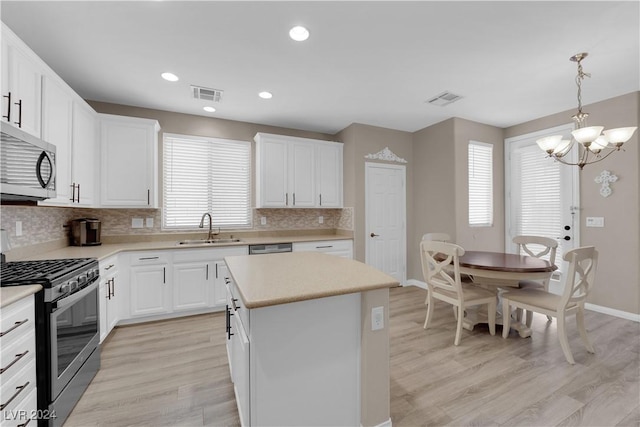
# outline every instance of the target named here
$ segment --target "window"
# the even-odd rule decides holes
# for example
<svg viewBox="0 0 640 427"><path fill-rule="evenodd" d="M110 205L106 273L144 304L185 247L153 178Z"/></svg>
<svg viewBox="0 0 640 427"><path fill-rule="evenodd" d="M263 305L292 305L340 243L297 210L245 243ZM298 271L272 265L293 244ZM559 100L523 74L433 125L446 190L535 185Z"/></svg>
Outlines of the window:
<svg viewBox="0 0 640 427"><path fill-rule="evenodd" d="M163 154L163 229L197 229L203 214L209 212L212 216L214 226L223 229L251 227L250 173L251 155L251 146L250 142L165 134Z"/></svg>
<svg viewBox="0 0 640 427"><path fill-rule="evenodd" d="M469 226L491 226L493 222L493 154L492 156L493 145L475 141L469 141L468 150L468 174L469 208Z"/></svg>

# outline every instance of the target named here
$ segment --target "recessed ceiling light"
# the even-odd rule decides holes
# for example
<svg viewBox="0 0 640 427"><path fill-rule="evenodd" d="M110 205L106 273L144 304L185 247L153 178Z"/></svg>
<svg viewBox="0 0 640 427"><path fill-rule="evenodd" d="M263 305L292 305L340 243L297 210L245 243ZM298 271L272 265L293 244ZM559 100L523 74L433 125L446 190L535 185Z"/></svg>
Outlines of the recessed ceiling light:
<svg viewBox="0 0 640 427"><path fill-rule="evenodd" d="M161 74L162 78L168 81L174 82L179 80L179 79L175 74L168 72L166 72Z"/></svg>
<svg viewBox="0 0 640 427"><path fill-rule="evenodd" d="M294 40L297 41L303 41L307 40L309 36L309 32L305 27L299 26L294 26L289 32L290 37Z"/></svg>
<svg viewBox="0 0 640 427"><path fill-rule="evenodd" d="M271 99L273 95L269 92L267 91L263 91L258 94L259 96L260 97L264 99Z"/></svg>
<svg viewBox="0 0 640 427"><path fill-rule="evenodd" d="M207 111L208 112L214 112L217 110L213 107L209 106L205 106L204 108L203 106L203 110Z"/></svg>

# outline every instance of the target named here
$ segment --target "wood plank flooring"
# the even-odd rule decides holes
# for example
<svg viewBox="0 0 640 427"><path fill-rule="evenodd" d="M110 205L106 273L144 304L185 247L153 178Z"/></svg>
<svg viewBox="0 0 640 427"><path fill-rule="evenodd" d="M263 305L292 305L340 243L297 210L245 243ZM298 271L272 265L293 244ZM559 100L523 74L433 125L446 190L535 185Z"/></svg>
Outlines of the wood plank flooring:
<svg viewBox="0 0 640 427"><path fill-rule="evenodd" d="M574 321L570 319L568 331L576 365L567 364L557 339L555 321L549 324L544 316L534 315L533 337L522 340L513 330L507 340L502 339L499 325L496 336L490 336L487 327L477 326L472 332L464 331L460 346L454 347L455 323L450 305L437 302L431 329L425 331L422 326L426 312L424 304L425 291L415 287L391 289L390 313L391 357L391 418L394 426L486 425L491 426L640 426L640 324L589 311L586 316L587 329L597 354L589 354L581 343ZM102 367L64 426L237 426L239 422L228 368L224 336L224 312L159 322L116 328L102 349Z"/></svg>

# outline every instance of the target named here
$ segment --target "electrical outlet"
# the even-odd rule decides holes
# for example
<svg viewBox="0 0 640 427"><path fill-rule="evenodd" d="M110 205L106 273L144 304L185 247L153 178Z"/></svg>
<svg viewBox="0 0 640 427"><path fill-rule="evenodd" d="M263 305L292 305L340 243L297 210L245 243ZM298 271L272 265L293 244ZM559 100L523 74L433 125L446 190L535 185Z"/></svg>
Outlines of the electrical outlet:
<svg viewBox="0 0 640 427"><path fill-rule="evenodd" d="M22 221L16 221L16 228L15 232L16 236L22 236L23 232L22 227Z"/></svg>
<svg viewBox="0 0 640 427"><path fill-rule="evenodd" d="M587 217L586 220L586 227L604 227L604 217Z"/></svg>
<svg viewBox="0 0 640 427"><path fill-rule="evenodd" d="M267 224L267 220L266 216L261 216L260 221L261 225L265 225Z"/></svg>
<svg viewBox="0 0 640 427"><path fill-rule="evenodd" d="M147 228L153 228L154 222L154 218L152 217L148 217L147 219L146 217L146 222L145 224Z"/></svg>
<svg viewBox="0 0 640 427"><path fill-rule="evenodd" d="M319 216L318 219L319 220L319 224L323 224L324 223L324 219L323 216Z"/></svg>
<svg viewBox="0 0 640 427"><path fill-rule="evenodd" d="M143 219L141 218L132 218L131 228L143 228L144 224Z"/></svg>
<svg viewBox="0 0 640 427"><path fill-rule="evenodd" d="M371 327L372 331L384 329L384 306L372 307L371 320L372 324Z"/></svg>

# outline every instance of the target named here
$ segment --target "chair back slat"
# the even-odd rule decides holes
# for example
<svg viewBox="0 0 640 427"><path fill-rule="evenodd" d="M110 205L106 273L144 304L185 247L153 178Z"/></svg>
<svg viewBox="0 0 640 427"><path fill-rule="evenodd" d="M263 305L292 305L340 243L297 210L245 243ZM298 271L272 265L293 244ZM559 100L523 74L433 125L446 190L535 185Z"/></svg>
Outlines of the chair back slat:
<svg viewBox="0 0 640 427"><path fill-rule="evenodd" d="M423 240L420 245L423 274L428 286L454 292L462 298L461 284L459 266L459 256L464 255L464 249L456 244L437 241ZM454 268L452 273L449 266Z"/></svg>
<svg viewBox="0 0 640 427"><path fill-rule="evenodd" d="M561 307L565 307L570 304L580 303L584 301L592 288L594 282L597 265L598 253L594 246L587 246L567 251L563 258L569 264L566 276L564 291L561 300Z"/></svg>
<svg viewBox="0 0 640 427"><path fill-rule="evenodd" d="M549 261L551 264L555 264L555 260L558 243L555 239L547 238L549 237L535 236L521 235L513 238L513 242L518 245L518 253L522 255L523 251L526 255L538 258L542 258L548 254Z"/></svg>
<svg viewBox="0 0 640 427"><path fill-rule="evenodd" d="M422 240L423 241L427 240L428 241L452 242L449 234L445 233L427 233L423 235Z"/></svg>

